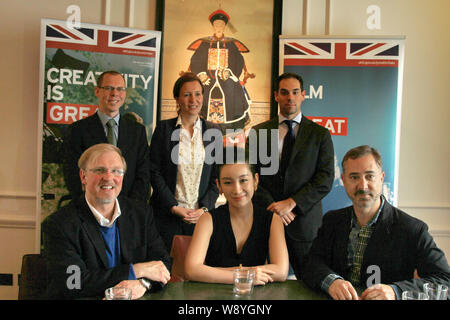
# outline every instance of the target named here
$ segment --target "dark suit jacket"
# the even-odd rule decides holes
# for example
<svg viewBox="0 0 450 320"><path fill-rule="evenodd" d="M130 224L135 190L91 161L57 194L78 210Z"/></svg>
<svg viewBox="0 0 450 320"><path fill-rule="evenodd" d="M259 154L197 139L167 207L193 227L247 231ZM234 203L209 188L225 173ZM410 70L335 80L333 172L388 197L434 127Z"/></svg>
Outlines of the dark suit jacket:
<svg viewBox="0 0 450 320"><path fill-rule="evenodd" d="M367 274L367 268L372 265L379 266L381 273L381 284L396 284L401 291L408 290L422 291L424 282L438 282L449 286L450 276L450 270L444 254L435 244L426 224L394 207L385 201L384 205L365 251L362 263L360 283L364 288L369 277L373 275L373 271ZM349 270L347 266L347 258L349 235L351 228L351 217L353 213L352 206L329 212L324 216L323 223L308 255L308 260L303 275L303 279L311 288L320 289L321 281L329 274L333 273L348 279ZM416 268L420 279L413 279Z"/></svg>
<svg viewBox="0 0 450 320"><path fill-rule="evenodd" d="M127 119L121 116L119 122L119 131L117 145L125 159L127 164L127 171L124 177L121 194L135 199L146 200L148 199L150 185L149 162L149 149L146 131L144 126L132 120ZM95 114L84 119L74 122L70 127L67 135L64 141L64 159L63 166L65 182L68 189L74 199L79 197L82 193L78 164L78 160L82 153L91 146L100 143L107 143L107 138L100 120L96 112Z"/></svg>
<svg viewBox="0 0 450 320"><path fill-rule="evenodd" d="M293 211L297 216L286 228L287 236L295 240L308 242L314 239L321 224L322 218L322 207L321 200L330 192L334 176L334 149L329 131L325 128L312 122L303 115L295 141L289 164L284 178L278 174L272 175L260 175L259 186L255 196L255 201L266 207L271 203L291 197L297 204ZM268 153L273 152L278 156L278 144L275 150L270 150L270 129L278 129L278 116L254 127L257 133L259 143L261 129L269 130L267 138ZM258 173L263 165L258 160ZM254 147L250 146L250 151L255 153Z"/></svg>
<svg viewBox="0 0 450 320"><path fill-rule="evenodd" d="M170 212L170 208L178 204L175 198L175 191L177 179L177 165L172 161L171 156L172 150L179 142L179 134L175 138L175 142L171 140L172 134L176 128L177 117L172 119L164 120L159 122L153 134L150 149L150 158L151 184L153 188L153 193L151 199L151 203L155 212L155 217L167 225L179 223L180 219ZM217 175L215 164L210 164L204 163L199 188L198 197L199 207L206 207L210 210L214 208L218 195L218 191L215 180ZM218 126L201 118L203 134L208 129L215 128L220 130ZM205 147L215 141L203 141Z"/></svg>
<svg viewBox="0 0 450 320"><path fill-rule="evenodd" d="M120 281L128 279L130 264L149 261L163 261L169 270L171 270L171 259L156 229L152 209L148 206L137 206L135 200L123 197L119 198L121 216L116 221L119 232L121 256L121 264L109 270L107 260L105 243L97 221L90 210L83 195L79 198L71 201L71 203L46 218L43 223L44 254L48 262L49 281L48 294L50 298L74 298L100 296L104 296L104 290L117 285ZM71 273L65 273L70 265L78 266L81 270L81 290L67 288L66 282Z"/></svg>

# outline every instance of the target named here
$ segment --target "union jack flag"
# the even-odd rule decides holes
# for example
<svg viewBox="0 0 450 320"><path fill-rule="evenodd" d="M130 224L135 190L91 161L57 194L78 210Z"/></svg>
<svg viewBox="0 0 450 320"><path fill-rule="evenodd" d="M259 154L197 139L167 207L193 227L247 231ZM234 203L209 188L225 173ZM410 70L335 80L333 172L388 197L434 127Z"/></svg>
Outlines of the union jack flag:
<svg viewBox="0 0 450 320"><path fill-rule="evenodd" d="M350 42L339 42L339 40L306 40L289 40L285 39L282 47L285 65L306 65L329 66L379 66L398 67L398 62L400 58L398 42L389 40L384 41L380 40L368 41L367 40Z"/></svg>
<svg viewBox="0 0 450 320"><path fill-rule="evenodd" d="M126 32L118 30L104 30L95 28L83 27L78 29L68 27L64 22L55 21L47 24L46 27L45 39L47 48L54 48L109 53L152 57L156 57L156 38L154 35L137 32Z"/></svg>

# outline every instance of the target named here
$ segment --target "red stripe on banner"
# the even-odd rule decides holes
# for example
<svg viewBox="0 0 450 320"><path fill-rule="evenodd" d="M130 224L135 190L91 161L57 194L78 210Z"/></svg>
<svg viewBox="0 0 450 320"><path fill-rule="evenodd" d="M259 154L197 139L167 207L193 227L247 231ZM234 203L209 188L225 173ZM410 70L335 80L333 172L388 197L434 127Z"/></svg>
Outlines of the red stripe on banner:
<svg viewBox="0 0 450 320"><path fill-rule="evenodd" d="M128 55L138 56L153 57L157 56L155 51L149 51L136 49L120 48L114 48L106 46L88 45L83 44L69 43L54 41L46 41L46 48L57 48L69 50L77 50L93 52L98 52Z"/></svg>
<svg viewBox="0 0 450 320"><path fill-rule="evenodd" d="M316 123L328 129L329 130L331 135L343 136L347 136L348 118L346 117L327 117L311 116L307 116L307 118Z"/></svg>
<svg viewBox="0 0 450 320"><path fill-rule="evenodd" d="M297 43L291 42L293 43L288 43L291 45L311 55L319 55L319 54L307 48L302 46Z"/></svg>
<svg viewBox="0 0 450 320"><path fill-rule="evenodd" d="M354 54L354 56L360 56L366 53L376 49L376 48L380 48L378 47L385 45L385 43L378 43L380 44L376 44L370 47L359 52Z"/></svg>
<svg viewBox="0 0 450 320"><path fill-rule="evenodd" d="M121 41L115 42L118 44L123 44L136 39L141 37L145 35L140 34L139 36L139 34L128 38L120 40Z"/></svg>
<svg viewBox="0 0 450 320"><path fill-rule="evenodd" d="M62 27L58 25L50 25L54 28L57 29L61 32L77 40L82 40L81 38L68 31Z"/></svg>
<svg viewBox="0 0 450 320"><path fill-rule="evenodd" d="M104 30L98 30L98 47L104 50L108 50L109 46L108 45L108 38L109 32ZM104 51L102 52L106 52L108 51Z"/></svg>
<svg viewBox="0 0 450 320"><path fill-rule="evenodd" d="M46 122L48 124L69 124L87 117L95 113L97 106L95 105L78 104L62 103L58 103L50 102L47 103Z"/></svg>

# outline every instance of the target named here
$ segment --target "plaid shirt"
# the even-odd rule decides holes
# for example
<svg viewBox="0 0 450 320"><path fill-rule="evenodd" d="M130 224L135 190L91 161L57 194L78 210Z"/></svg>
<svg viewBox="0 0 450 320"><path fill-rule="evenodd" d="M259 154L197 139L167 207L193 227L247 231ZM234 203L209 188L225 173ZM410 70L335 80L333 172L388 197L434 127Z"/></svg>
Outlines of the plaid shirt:
<svg viewBox="0 0 450 320"><path fill-rule="evenodd" d="M384 197L381 197L382 201L379 209L376 214L366 226L360 227L353 209L351 224L351 230L349 236L348 248L347 263L348 267L350 270L348 274L348 279L356 288L360 282L360 272L365 249L369 241L379 216L384 204ZM328 293L329 286L337 279L343 279L342 277L336 274L330 274L321 282L321 289Z"/></svg>

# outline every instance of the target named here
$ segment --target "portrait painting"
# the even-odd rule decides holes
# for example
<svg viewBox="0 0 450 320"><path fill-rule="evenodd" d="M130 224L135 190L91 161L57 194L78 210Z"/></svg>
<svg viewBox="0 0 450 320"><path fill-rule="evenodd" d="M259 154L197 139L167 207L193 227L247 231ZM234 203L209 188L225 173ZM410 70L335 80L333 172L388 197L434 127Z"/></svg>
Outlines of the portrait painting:
<svg viewBox="0 0 450 320"><path fill-rule="evenodd" d="M161 84L161 105L160 120L176 116L176 105L172 91L176 79L185 72L193 72L199 77L204 87L203 106L200 114L205 119L219 124L222 129L245 129L270 118L271 84L271 76L273 60L273 23L274 1L207 0L203 1L193 0L163 1L163 38Z"/></svg>

